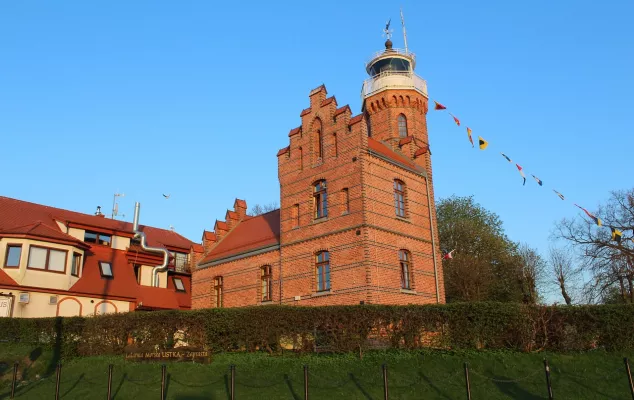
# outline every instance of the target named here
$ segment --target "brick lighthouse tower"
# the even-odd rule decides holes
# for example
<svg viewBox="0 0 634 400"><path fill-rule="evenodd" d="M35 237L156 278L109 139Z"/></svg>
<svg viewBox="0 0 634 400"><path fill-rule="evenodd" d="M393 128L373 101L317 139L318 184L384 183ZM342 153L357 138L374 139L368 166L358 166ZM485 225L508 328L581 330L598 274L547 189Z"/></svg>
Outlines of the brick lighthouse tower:
<svg viewBox="0 0 634 400"><path fill-rule="evenodd" d="M310 91L308 106L299 112L300 125L289 130L287 146L279 150L277 155L280 190L280 209L256 216L245 215L246 202L237 199L233 211L227 211L226 221L216 221L215 231L203 234L204 255L193 275L192 307L235 307L259 304L280 304L310 306L342 304L420 304L445 302L443 277L436 222L432 180L431 156L426 122L428 99L425 81L414 73L415 56L407 50L394 50L389 36L384 50L374 55L365 67L369 77L362 85L362 112L355 116L348 105L340 106L334 96L329 96L324 84Z"/></svg>

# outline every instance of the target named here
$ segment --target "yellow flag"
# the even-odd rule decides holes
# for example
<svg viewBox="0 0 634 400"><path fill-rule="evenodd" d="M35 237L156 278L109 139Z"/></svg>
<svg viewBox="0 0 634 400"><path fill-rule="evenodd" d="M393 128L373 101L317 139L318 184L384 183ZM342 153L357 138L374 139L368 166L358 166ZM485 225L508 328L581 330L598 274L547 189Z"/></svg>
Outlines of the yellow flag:
<svg viewBox="0 0 634 400"><path fill-rule="evenodd" d="M485 150L488 146L488 142L485 140L480 136L478 137L479 141L479 147L481 150Z"/></svg>

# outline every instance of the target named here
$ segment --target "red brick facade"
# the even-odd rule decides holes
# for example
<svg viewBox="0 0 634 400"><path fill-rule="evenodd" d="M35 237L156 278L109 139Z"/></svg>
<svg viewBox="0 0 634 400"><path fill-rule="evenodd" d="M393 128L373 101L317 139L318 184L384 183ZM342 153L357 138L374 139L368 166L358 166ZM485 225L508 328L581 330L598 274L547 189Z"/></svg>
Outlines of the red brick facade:
<svg viewBox="0 0 634 400"><path fill-rule="evenodd" d="M245 216L246 202L237 199L233 211L227 212L226 221L216 221L215 233L205 232L203 238L204 256L193 275L192 290L192 308L215 307L218 291L214 286L214 278L222 277L222 307L230 307L262 304L262 292L271 291L270 302L276 304L317 305L346 304L415 304L444 302L443 273L437 234L431 164L426 123L427 98L414 89L387 89L365 98L363 114L353 117L348 106L338 107L335 97L327 97L326 87L322 86L310 92L310 107L301 111L301 126L289 132L290 145L278 152L278 173L280 184L280 210L255 217ZM320 252L329 252L329 290L325 290L325 268L321 269L321 288L316 256ZM403 184L404 216L400 217L395 198L394 180ZM404 282L399 253L406 250L409 263L409 273ZM315 198L315 183L325 181L326 200ZM263 266L271 266L272 276L270 284L262 281ZM407 135L399 134L398 119L401 114L406 118ZM321 200L327 215L319 217L316 203Z"/></svg>

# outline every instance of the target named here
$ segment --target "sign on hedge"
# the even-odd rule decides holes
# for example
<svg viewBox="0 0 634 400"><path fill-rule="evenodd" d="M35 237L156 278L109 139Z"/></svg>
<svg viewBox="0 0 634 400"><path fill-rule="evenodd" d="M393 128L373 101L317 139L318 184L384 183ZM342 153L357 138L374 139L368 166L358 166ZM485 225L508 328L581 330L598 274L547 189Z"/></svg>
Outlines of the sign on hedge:
<svg viewBox="0 0 634 400"><path fill-rule="evenodd" d="M190 361L202 363L209 363L211 360L211 355L209 351L197 349L186 349L177 348L173 349L158 351L144 351L132 349L127 349L125 353L125 359L129 361L177 361L179 362Z"/></svg>

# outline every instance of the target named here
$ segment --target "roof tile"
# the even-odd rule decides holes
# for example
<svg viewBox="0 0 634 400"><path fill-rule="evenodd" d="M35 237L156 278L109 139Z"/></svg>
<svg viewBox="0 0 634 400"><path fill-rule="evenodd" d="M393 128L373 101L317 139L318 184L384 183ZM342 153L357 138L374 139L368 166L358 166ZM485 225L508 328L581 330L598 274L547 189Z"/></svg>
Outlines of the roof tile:
<svg viewBox="0 0 634 400"><path fill-rule="evenodd" d="M399 154L395 152L389 148L384 144L370 137L368 139L368 145L369 149L393 161L417 172L424 172L425 170L420 166L407 157L403 155Z"/></svg>

